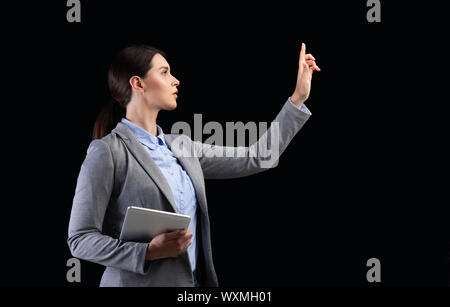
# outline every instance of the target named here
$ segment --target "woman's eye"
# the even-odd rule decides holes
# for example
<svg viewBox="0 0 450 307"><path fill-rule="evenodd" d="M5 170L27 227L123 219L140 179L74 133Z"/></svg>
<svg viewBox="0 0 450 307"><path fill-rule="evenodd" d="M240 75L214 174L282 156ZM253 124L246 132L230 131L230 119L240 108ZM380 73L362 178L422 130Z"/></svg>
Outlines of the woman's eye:
<svg viewBox="0 0 450 307"><path fill-rule="evenodd" d="M167 73L167 71L163 71L163 74Z"/></svg>

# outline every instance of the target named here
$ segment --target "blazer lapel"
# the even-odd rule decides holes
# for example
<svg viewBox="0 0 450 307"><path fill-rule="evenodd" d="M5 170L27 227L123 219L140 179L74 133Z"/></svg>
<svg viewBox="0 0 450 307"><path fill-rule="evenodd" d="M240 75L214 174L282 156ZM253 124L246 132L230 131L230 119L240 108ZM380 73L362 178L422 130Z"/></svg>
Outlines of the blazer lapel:
<svg viewBox="0 0 450 307"><path fill-rule="evenodd" d="M203 201L203 188L204 186L201 178L197 174L202 171L201 168L197 167L192 163L193 159L190 149L191 144L183 141L172 146L173 142L179 135L168 134L164 134L166 143L172 152L177 158L180 163L189 176L193 184L194 188L196 192L197 198L198 203L206 210L206 206Z"/></svg>
<svg viewBox="0 0 450 307"><path fill-rule="evenodd" d="M117 133L123 140L129 150L141 166L146 172L153 180L167 199L175 212L178 213L178 211L176 207L171 189L165 177L159 168L153 160L140 143L139 143L130 130L125 124L119 122L113 132Z"/></svg>

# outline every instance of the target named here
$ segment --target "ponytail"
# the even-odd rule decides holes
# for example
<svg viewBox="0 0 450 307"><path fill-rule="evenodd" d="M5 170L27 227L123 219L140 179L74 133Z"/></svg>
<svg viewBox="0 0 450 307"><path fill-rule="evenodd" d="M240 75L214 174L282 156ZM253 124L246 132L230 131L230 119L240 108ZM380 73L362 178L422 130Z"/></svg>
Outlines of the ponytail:
<svg viewBox="0 0 450 307"><path fill-rule="evenodd" d="M122 117L125 117L126 111L117 101L112 99L109 103L102 108L98 116L94 125L93 132L93 140L102 138L108 134L114 129L118 122L120 122Z"/></svg>

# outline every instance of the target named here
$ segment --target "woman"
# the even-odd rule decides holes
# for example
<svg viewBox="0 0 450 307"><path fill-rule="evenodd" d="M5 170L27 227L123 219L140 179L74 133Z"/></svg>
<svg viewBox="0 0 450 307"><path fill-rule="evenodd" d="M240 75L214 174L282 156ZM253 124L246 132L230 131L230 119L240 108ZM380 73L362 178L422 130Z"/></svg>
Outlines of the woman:
<svg viewBox="0 0 450 307"><path fill-rule="evenodd" d="M262 158L249 153L258 146L265 148L270 145L268 133L251 146L239 148L244 150L244 156L217 155L226 148L236 153L238 148L215 146L195 142L182 135L178 136L164 133L156 123L159 110L174 110L177 105L177 87L180 83L170 72L170 68L164 52L148 46L139 45L128 47L118 53L113 60L108 73L109 88L116 103L101 112L94 127L94 136L79 174L69 225L68 242L72 256L106 266L100 286L219 286L213 263L211 248L209 219L205 191L204 179L215 178L232 178L246 176L268 169L262 166ZM149 242L124 242L118 239L127 209L131 205L186 214L192 216L188 230L170 232L158 235ZM278 124L278 145L280 155L291 140L311 115L304 103L309 96L312 73L319 70L312 55L304 53L306 46L302 44L300 55L297 82L293 95L289 97L275 120ZM175 141L180 139L192 149L193 156L182 156Z"/></svg>

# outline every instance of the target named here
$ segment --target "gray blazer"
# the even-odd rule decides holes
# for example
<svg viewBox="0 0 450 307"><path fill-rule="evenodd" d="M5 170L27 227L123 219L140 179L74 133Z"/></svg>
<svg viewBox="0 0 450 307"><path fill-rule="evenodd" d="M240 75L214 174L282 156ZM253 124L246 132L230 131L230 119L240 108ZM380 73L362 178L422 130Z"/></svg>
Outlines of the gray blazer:
<svg viewBox="0 0 450 307"><path fill-rule="evenodd" d="M148 243L132 242L124 242L118 239L127 208L131 205L166 211L177 212L171 189L161 171L127 126L119 122L112 132L101 139L93 140L90 144L78 177L68 230L68 245L73 256L85 260L106 266L99 286L163 286L188 287L193 286L193 277L187 251L175 257L149 261L145 259ZM204 286L218 286L218 281L214 267L212 257L207 199L206 200L204 179L243 177L269 169L263 162L264 158L252 154L257 146L264 148L273 148L277 146L280 155L310 116L296 107L288 99L273 122L279 123L279 138L276 145L270 135L274 134L270 128L256 143L249 147L225 147L205 144L192 141L189 137L182 135L165 134L167 144L192 180L198 202L197 219L198 223L197 240L199 247L199 257L197 266L199 273L199 282ZM233 157L229 156L230 152L234 153ZM278 158L271 166L277 164Z"/></svg>

